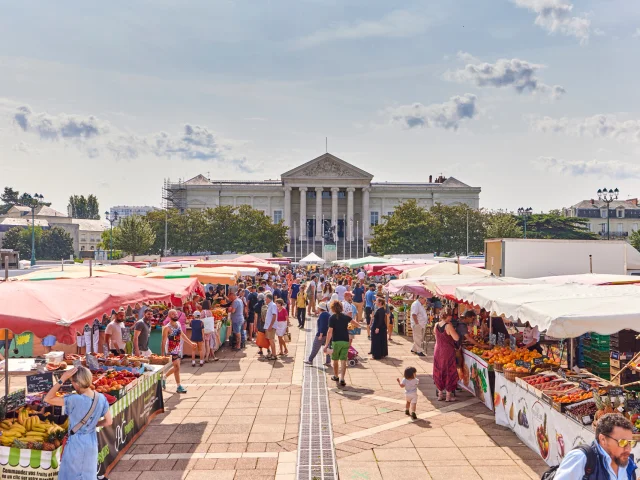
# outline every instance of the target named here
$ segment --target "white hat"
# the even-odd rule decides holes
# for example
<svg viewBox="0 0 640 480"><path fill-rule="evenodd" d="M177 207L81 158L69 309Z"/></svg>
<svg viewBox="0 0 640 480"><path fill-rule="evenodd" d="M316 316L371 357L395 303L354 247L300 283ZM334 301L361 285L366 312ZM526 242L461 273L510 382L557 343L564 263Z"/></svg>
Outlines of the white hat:
<svg viewBox="0 0 640 480"><path fill-rule="evenodd" d="M200 318L201 316L201 312L199 311L195 311L193 314L194 318Z"/></svg>
<svg viewBox="0 0 640 480"><path fill-rule="evenodd" d="M320 302L319 304L319 308L324 311L327 311L327 306L326 302Z"/></svg>

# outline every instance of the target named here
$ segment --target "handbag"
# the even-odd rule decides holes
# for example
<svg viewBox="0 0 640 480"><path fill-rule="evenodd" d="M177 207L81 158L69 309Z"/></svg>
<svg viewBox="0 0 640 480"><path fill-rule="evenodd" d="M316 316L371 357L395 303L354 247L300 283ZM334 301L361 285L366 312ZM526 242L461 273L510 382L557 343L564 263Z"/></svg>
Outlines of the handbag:
<svg viewBox="0 0 640 480"><path fill-rule="evenodd" d="M98 393L94 392L93 400L90 408L86 414L81 421L71 428L68 431L61 443L61 457L63 453L66 445L70 436L76 434L86 423L95 411L97 407L98 399Z"/></svg>
<svg viewBox="0 0 640 480"><path fill-rule="evenodd" d="M256 345L260 348L269 348L270 344L269 340L266 337L265 333L263 332L257 332Z"/></svg>
<svg viewBox="0 0 640 480"><path fill-rule="evenodd" d="M292 339L291 334L287 327L287 330L285 334L284 334L282 338L285 343L287 343L291 342Z"/></svg>

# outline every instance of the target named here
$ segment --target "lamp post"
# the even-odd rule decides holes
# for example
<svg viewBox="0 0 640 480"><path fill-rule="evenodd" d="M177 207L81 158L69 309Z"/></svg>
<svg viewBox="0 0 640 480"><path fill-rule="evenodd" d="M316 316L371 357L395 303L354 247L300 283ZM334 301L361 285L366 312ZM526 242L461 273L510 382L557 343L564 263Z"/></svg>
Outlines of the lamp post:
<svg viewBox="0 0 640 480"><path fill-rule="evenodd" d="M610 204L615 200L617 200L619 192L618 188L608 190L605 188L603 189L598 189L597 193L599 200L607 204L607 240L610 240L610 212L609 208Z"/></svg>
<svg viewBox="0 0 640 480"><path fill-rule="evenodd" d="M107 211L105 211L105 218L109 221L110 225L110 250L109 259L113 261L113 245L112 240L113 224L118 218L118 214L114 211L112 215Z"/></svg>
<svg viewBox="0 0 640 480"><path fill-rule="evenodd" d="M518 215L522 217L523 218L524 230L524 239L528 238L527 237L527 218L532 212L532 207L526 208L526 209L522 207L518 209Z"/></svg>
<svg viewBox="0 0 640 480"><path fill-rule="evenodd" d="M23 196L23 202L26 206L30 208L32 212L32 244L30 266L36 266L35 245L35 209L39 206L41 202L44 197L36 192L33 196L25 193Z"/></svg>

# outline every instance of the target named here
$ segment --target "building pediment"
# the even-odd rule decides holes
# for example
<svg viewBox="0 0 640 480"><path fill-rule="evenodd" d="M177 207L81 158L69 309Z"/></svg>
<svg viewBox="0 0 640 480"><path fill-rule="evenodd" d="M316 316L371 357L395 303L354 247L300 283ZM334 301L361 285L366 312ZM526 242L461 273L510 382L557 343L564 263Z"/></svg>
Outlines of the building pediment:
<svg viewBox="0 0 640 480"><path fill-rule="evenodd" d="M337 157L331 154L326 153L302 165L282 174L281 177L283 180L300 179L334 179L345 178L372 181L373 175L352 165Z"/></svg>

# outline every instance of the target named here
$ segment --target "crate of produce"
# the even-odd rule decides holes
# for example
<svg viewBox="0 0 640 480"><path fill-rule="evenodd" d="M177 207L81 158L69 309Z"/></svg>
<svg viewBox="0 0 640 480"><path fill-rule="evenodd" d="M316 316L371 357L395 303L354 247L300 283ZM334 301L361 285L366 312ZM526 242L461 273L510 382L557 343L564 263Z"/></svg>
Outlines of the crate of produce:
<svg viewBox="0 0 640 480"><path fill-rule="evenodd" d="M565 414L581 425L590 425L593 421L597 408L595 401L592 398L569 405L565 409Z"/></svg>
<svg viewBox="0 0 640 480"><path fill-rule="evenodd" d="M585 357L594 361L599 362L604 362L609 363L610 357L610 351L608 350L599 351L595 350L593 350Z"/></svg>

